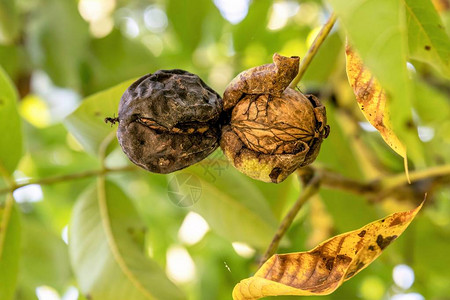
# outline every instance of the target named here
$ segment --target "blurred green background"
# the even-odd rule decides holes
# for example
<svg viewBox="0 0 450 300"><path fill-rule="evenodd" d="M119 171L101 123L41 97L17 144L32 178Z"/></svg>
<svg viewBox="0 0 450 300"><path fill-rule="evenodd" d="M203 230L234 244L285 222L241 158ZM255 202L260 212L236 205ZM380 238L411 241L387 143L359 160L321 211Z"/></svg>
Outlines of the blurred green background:
<svg viewBox="0 0 450 300"><path fill-rule="evenodd" d="M4 130L3 136L14 135L15 143L0 139L1 147L19 155L13 177L17 182L100 169L102 161L98 156L99 145L115 128L103 123L103 118L115 116L120 96L133 79L160 69L184 69L197 74L220 94L235 75L248 68L271 62L273 53L303 56L332 10L330 4L322 1L204 0L189 1L91 0L3 0L0 4L0 64L18 91L17 108L22 129L13 133ZM110 174L105 189L109 204L118 211L110 211L111 231L128 265L151 257L190 299L230 299L234 284L256 272L258 258L268 245L280 220L298 196L301 187L294 175L279 185L257 182L236 172L218 150L205 161L171 175L158 175L136 170ZM323 188L300 213L278 252L307 251L333 235L358 228L389 213L412 208L429 192L428 206L405 233L374 263L325 299L450 299L450 191L448 180L438 183L420 182L409 197L392 195L379 199L370 199L357 195ZM94 176L47 185L35 184L14 191L17 213L12 218L22 233L6 236L5 249L19 239L20 247L10 257L19 264L19 270L3 269L4 283L17 288L12 299L66 300L85 299L81 292L105 288L112 291L133 289L125 279L94 265L105 257L114 262L110 244L102 231L95 231L105 221L95 206L88 215L83 205L89 205L89 190L96 189ZM301 91L317 94L326 105L332 134L325 141L315 166L327 168L354 179L367 180L403 172L403 161L383 141L361 114L346 78L344 45L347 29L338 22L318 53L299 86ZM419 138L411 145L416 155L410 163L411 170L450 164L450 83L448 74L435 68L424 59L412 59L408 60L408 75L413 82L412 92L413 126ZM115 142L107 151L106 165L111 168L125 167L130 164ZM195 198L196 204L188 207L175 206L170 195L172 191ZM434 1L441 4L440 17L445 25L450 23L449 3L445 1ZM160 276L150 268L135 276ZM191 178L190 184L178 190L181 178ZM68 251L68 233L76 245ZM361 31L374 25L367 23L360 26ZM140 254L128 252L132 248L143 250ZM193 187L201 194L192 197ZM0 180L0 188L5 188L7 183ZM125 215L119 214L121 209L131 212ZM89 283L90 276L100 280ZM96 278L96 271L106 273ZM386 0L375 5L384 6ZM4 204L5 192L0 199Z"/></svg>

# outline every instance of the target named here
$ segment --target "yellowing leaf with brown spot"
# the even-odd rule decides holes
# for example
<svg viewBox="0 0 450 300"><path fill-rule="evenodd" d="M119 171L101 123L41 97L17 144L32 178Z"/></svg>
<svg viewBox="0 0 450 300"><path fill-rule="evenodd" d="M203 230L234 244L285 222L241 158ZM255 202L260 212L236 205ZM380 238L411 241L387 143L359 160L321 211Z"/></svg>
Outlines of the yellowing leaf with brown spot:
<svg viewBox="0 0 450 300"><path fill-rule="evenodd" d="M346 64L347 76L350 84L353 89L356 99L361 110L365 117L380 133L385 142L397 153L404 158L404 164L406 175L409 179L406 148L394 132L391 127L388 104L385 90L383 89L378 81L364 65L360 57L347 43L346 48Z"/></svg>
<svg viewBox="0 0 450 300"><path fill-rule="evenodd" d="M450 10L450 1L448 0L432 0L432 2L436 10L440 13L445 12Z"/></svg>
<svg viewBox="0 0 450 300"><path fill-rule="evenodd" d="M375 260L389 244L402 234L422 207L423 203L418 207L409 211L395 213L383 219L371 223L359 229L336 236L324 242L308 252L304 252L274 255L261 266L254 276L243 280L234 287L233 294L233 300L244 300L257 299L268 296L289 295L326 295L332 293L345 281L351 278Z"/></svg>

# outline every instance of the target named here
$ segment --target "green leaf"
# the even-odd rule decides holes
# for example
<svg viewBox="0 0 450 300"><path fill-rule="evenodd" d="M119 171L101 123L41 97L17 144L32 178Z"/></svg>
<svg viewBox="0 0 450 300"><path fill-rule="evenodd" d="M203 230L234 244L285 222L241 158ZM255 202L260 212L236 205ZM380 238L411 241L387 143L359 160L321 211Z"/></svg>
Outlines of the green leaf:
<svg viewBox="0 0 450 300"><path fill-rule="evenodd" d="M112 300L131 299L135 300L146 299L184 299L182 292L171 282L167 278L164 272L155 262L145 255L144 246L140 239L136 239L136 233L140 233L146 229L130 201L119 188L103 178L99 178L97 187L90 188L80 197L75 206L70 224L70 234L69 253L74 271L81 291L91 299L96 300L108 299Z"/></svg>
<svg viewBox="0 0 450 300"><path fill-rule="evenodd" d="M125 91L135 80L136 79L129 80L104 91L97 93L85 99L77 109L64 120L64 124L68 130L70 132L75 136L87 152L96 155L98 154L100 144L110 133L116 130L116 126L104 123L105 118L117 116L118 112L118 106L121 96Z"/></svg>
<svg viewBox="0 0 450 300"><path fill-rule="evenodd" d="M60 236L56 234L44 226L40 221L30 218L29 215L25 215L22 220L23 227L22 230L22 262L20 271L21 277L20 283L34 290L36 287L44 285L50 286L62 292L67 286L71 279L71 272L67 248Z"/></svg>
<svg viewBox="0 0 450 300"><path fill-rule="evenodd" d="M17 108L17 94L12 82L2 68L0 66L0 128L2 129L2 133L0 136L0 144L2 145L0 148L0 175L9 176L14 171L22 155L22 140L21 123Z"/></svg>
<svg viewBox="0 0 450 300"><path fill-rule="evenodd" d="M231 242L237 241L246 243L259 248L265 248L270 242L277 227L277 222L263 193L254 185L252 180L238 172L230 166L225 170L220 173L216 173L214 179L210 175L214 171L215 163L220 157L220 151L214 154L211 158L205 160L201 163L186 170L174 174L175 177L183 176L180 174L193 174L199 179L198 187L201 193L197 202L192 206L192 210L200 214L208 223L213 231L226 238Z"/></svg>
<svg viewBox="0 0 450 300"><path fill-rule="evenodd" d="M13 299L16 287L18 274L20 253L20 221L18 213L15 206L14 200L11 194L8 194L6 201L0 202L0 280L0 299L5 300Z"/></svg>
<svg viewBox="0 0 450 300"><path fill-rule="evenodd" d="M406 20L408 28L408 39L410 54L412 58L429 63L441 72L445 77L450 77L450 39L447 34L440 18L431 1L429 0L403 0L405 6L406 16Z"/></svg>

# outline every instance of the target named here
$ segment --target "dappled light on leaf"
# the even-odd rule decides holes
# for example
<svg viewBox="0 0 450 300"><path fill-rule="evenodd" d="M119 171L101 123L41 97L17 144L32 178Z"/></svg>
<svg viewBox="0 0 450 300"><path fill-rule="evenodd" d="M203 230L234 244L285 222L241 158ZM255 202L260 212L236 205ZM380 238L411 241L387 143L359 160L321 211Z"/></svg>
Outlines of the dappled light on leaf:
<svg viewBox="0 0 450 300"><path fill-rule="evenodd" d="M369 224L359 229L336 236L324 242L308 252L304 252L274 255L264 263L254 276L243 280L234 287L233 294L233 299L237 300L252 299L257 299L268 296L285 295L326 295L332 293L345 281L350 279L376 259L388 245L398 238L409 225L424 204L420 204L417 208L407 211L392 214L385 218Z"/></svg>
<svg viewBox="0 0 450 300"><path fill-rule="evenodd" d="M380 133L385 142L397 153L404 158L405 171L409 181L406 149L404 145L399 139L393 130L391 125L389 107L386 92L374 76L364 65L358 54L347 44L346 47L346 67L348 79L350 84L353 89L356 99L361 110L365 117Z"/></svg>

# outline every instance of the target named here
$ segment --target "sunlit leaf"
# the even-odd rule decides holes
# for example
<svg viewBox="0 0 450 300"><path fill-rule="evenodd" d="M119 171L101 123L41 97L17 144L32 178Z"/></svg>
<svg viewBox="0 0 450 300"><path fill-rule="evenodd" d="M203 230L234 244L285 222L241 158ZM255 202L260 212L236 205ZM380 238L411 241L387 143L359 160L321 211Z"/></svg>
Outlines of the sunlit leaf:
<svg viewBox="0 0 450 300"><path fill-rule="evenodd" d="M391 100L390 104L391 122L394 130L401 140L408 148L408 155L416 162L421 159L420 150L416 145L418 139L416 128L409 125L412 123L411 104L412 93L406 65L408 53L406 27L404 20L404 6L400 1L382 0L329 0L333 7L352 45L361 57L365 64L377 79Z"/></svg>
<svg viewBox="0 0 450 300"><path fill-rule="evenodd" d="M10 79L0 66L0 127L3 131L0 135L0 175L11 175L20 159L22 154L22 141L21 122L18 114L17 105L17 93Z"/></svg>
<svg viewBox="0 0 450 300"><path fill-rule="evenodd" d="M13 299L17 282L19 265L20 251L20 221L18 213L16 209L14 201L11 194L8 194L6 201L1 201L5 199L0 198L0 276L0 299L5 300Z"/></svg>
<svg viewBox="0 0 450 300"><path fill-rule="evenodd" d="M234 287L233 294L233 300L258 299L266 296L285 295L324 295L329 294L336 290L344 281L348 280L365 268L378 257L387 246L400 236L409 225L421 208L422 204L413 210L392 214L387 217L369 224L359 229L336 236L324 242L308 252L304 252L285 254L276 254L263 264L254 276L243 280Z"/></svg>
<svg viewBox="0 0 450 300"><path fill-rule="evenodd" d="M394 151L404 158L405 164L405 170L408 174L406 149L404 145L399 139L393 130L391 125L390 114L390 108L386 93L378 81L374 76L364 65L358 54L348 45L346 47L346 54L347 62L346 66L349 82L353 89L359 106L366 119L378 130L385 141Z"/></svg>
<svg viewBox="0 0 450 300"><path fill-rule="evenodd" d="M96 155L98 154L100 144L110 133L116 130L116 126L107 124L104 122L105 118L117 116L118 112L118 105L121 97L124 92L131 84L134 80L128 80L107 90L97 93L83 100L82 104L70 115L64 120L64 123L67 128L77 139L85 149L89 153Z"/></svg>
<svg viewBox="0 0 450 300"><path fill-rule="evenodd" d="M450 39L446 32L441 20L431 1L427 0L404 0L406 15L408 30L408 39L410 54L413 58L430 63L444 75L450 78Z"/></svg>
<svg viewBox="0 0 450 300"><path fill-rule="evenodd" d="M74 209L69 229L70 233L69 252L73 268L81 291L91 299L118 299L132 299L136 300L145 299L184 299L182 292L171 282L167 278L164 272L156 262L147 257L141 238L137 238L146 229L130 201L118 187L100 177L97 187L89 188L79 199Z"/></svg>

